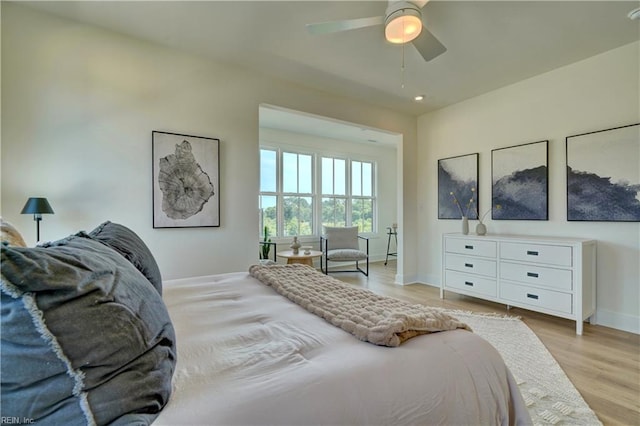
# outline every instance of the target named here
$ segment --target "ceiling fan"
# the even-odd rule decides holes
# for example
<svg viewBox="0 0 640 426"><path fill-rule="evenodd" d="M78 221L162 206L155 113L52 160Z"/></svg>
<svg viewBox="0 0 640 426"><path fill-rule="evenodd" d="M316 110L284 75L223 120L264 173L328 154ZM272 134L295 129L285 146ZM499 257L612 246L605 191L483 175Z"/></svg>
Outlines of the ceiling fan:
<svg viewBox="0 0 640 426"><path fill-rule="evenodd" d="M427 29L422 19L422 9L429 0L398 1L390 0L384 16L379 16L364 18L308 24L306 26L309 33L316 35L350 30L379 25L385 25L385 37L390 43L401 44L411 42L426 61L430 61L446 51L446 47Z"/></svg>

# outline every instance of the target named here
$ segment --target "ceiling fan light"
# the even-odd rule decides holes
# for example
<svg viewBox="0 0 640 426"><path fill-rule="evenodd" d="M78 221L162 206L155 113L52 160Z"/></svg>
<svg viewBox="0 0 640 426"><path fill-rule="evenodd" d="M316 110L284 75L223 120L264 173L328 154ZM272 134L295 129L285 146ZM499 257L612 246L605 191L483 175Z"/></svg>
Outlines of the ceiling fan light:
<svg viewBox="0 0 640 426"><path fill-rule="evenodd" d="M409 42L415 39L420 34L422 27L420 12L413 9L402 9L391 15L387 19L385 27L385 36L388 41L395 44L400 44Z"/></svg>

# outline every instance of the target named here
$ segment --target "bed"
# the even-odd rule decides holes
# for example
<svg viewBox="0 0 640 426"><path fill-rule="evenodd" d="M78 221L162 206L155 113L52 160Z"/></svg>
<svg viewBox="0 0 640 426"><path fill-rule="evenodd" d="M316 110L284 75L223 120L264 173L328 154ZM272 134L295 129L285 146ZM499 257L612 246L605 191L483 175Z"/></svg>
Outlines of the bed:
<svg viewBox="0 0 640 426"><path fill-rule="evenodd" d="M360 339L281 295L274 287L245 272L163 281L151 253L135 233L123 226L106 222L88 234L83 232L37 248L2 246L2 416L41 424L190 425L406 425L429 424L458 425L531 424L531 419L513 378L495 348L465 328L414 336L395 347L380 346Z"/></svg>
<svg viewBox="0 0 640 426"><path fill-rule="evenodd" d="M394 348L375 345L358 339L290 301L245 272L220 275L165 281L163 295L176 331L179 357L173 381L174 388L171 399L156 421L158 425L195 424L230 425L299 425L316 424L339 425L400 425L435 424L460 425L529 424L530 419L514 380L496 350L483 339L465 329L416 336Z"/></svg>

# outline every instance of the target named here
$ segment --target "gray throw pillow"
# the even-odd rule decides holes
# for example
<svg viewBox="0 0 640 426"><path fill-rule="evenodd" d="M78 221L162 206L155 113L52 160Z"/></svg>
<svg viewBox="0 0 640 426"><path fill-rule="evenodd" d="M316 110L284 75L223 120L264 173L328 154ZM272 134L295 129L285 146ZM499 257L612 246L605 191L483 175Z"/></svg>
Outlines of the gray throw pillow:
<svg viewBox="0 0 640 426"><path fill-rule="evenodd" d="M149 248L135 232L125 226L108 221L106 221L89 233L89 236L114 249L132 263L147 278L160 294L162 294L162 280L159 268Z"/></svg>
<svg viewBox="0 0 640 426"><path fill-rule="evenodd" d="M114 250L92 239L80 236L72 237L36 248L1 247L2 268L0 284L1 302L0 383L3 417L29 419L38 424L63 425L89 424L148 425L153 421L168 401L171 391L171 381L176 361L175 333L162 298L146 278L130 263Z"/></svg>

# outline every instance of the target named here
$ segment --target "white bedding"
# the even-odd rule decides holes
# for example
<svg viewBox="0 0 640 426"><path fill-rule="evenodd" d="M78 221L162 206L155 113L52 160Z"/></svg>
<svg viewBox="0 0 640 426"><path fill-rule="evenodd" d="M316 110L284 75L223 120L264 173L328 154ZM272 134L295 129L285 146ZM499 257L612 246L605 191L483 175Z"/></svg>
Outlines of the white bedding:
<svg viewBox="0 0 640 426"><path fill-rule="evenodd" d="M361 341L293 303L245 273L234 273L163 282L163 295L176 331L178 347L178 360L171 400L154 424L161 425L414 425L421 424L466 425L531 424L531 420L514 380L496 350L479 336L464 330L447 331L415 337L395 348L382 347Z"/></svg>

